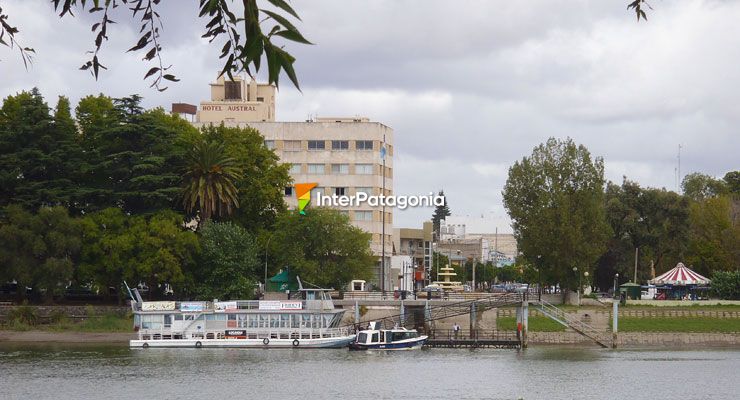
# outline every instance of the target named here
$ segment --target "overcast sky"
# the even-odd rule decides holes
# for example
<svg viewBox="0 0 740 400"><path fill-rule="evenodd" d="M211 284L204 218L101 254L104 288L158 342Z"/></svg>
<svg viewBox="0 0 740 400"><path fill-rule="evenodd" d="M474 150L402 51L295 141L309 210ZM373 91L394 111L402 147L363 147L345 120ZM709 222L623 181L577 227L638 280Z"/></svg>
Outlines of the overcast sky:
<svg viewBox="0 0 740 400"><path fill-rule="evenodd" d="M697 171L720 177L728 171L740 169L740 15L740 1L702 0L653 1L648 22L636 23L634 13L626 10L627 0L425 1L381 0L295 0L291 2L304 20L298 27L316 46L287 45L297 58L296 67L304 93L297 92L285 77L277 99L277 120L304 120L309 115L363 115L392 127L395 132L394 187L396 194L415 194L444 189L455 215L505 217L501 193L510 165L549 137L571 137L605 160L607 179L620 183L623 175L644 185L675 190L678 146L682 145L681 174ZM38 51L34 65L27 72L17 54L0 46L0 95L4 97L37 85L53 107L59 94L67 95L74 103L82 96L101 92L114 97L140 93L147 107L167 107L173 102L197 103L209 97L209 85L221 65L217 58L220 47L200 39L205 22L197 19L197 1L163 0L164 58L181 81L160 94L140 79L150 66L139 61L142 55L124 52L136 42L138 27L120 7L100 58L108 68L97 82L79 69L94 41L89 27L96 17L78 11L78 18L57 19L47 0L2 0L3 8L21 31L18 40ZM396 212L395 226L415 227L431 214L431 208Z"/></svg>

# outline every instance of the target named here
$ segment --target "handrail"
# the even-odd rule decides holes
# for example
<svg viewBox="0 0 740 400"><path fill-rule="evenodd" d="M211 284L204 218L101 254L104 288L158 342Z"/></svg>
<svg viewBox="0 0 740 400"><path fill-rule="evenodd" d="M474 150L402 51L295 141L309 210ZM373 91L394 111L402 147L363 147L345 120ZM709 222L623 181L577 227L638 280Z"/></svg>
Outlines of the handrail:
<svg viewBox="0 0 740 400"><path fill-rule="evenodd" d="M543 314L561 324L572 329L582 335L591 339L602 347L609 347L604 343L608 341L603 338L603 333L590 325L570 316L562 310L551 304L541 299L538 303Z"/></svg>

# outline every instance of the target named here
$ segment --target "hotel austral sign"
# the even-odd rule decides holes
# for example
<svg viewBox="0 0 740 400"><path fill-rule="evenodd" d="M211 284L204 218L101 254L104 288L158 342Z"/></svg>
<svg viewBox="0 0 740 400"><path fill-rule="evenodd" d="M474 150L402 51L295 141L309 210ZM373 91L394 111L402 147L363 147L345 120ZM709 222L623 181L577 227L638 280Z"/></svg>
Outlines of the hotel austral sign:
<svg viewBox="0 0 740 400"><path fill-rule="evenodd" d="M227 106L217 105L207 105L205 104L201 106L202 111L220 111L243 112L252 112L257 111L256 106L248 105L231 105Z"/></svg>

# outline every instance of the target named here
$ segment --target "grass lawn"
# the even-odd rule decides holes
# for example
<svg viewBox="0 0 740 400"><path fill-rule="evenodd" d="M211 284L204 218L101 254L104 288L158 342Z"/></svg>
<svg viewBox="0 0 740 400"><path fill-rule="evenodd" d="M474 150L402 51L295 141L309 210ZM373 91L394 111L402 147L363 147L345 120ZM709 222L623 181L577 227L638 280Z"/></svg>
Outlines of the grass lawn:
<svg viewBox="0 0 740 400"><path fill-rule="evenodd" d="M564 326L544 316L533 316L531 314L528 320L529 324L528 331L548 332L558 332L566 330ZM497 317L497 330L505 330L509 331L517 329L516 321L516 317Z"/></svg>
<svg viewBox="0 0 740 400"><path fill-rule="evenodd" d="M620 332L710 332L731 333L740 332L740 319L736 318L714 318L692 317L652 318L621 317L618 322L618 327Z"/></svg>
<svg viewBox="0 0 740 400"><path fill-rule="evenodd" d="M130 316L122 316L114 314L103 314L103 315L92 317L78 323L73 322L66 318L60 318L55 322L48 324L30 324L20 321L12 321L4 325L0 325L0 329L7 330L21 331L36 330L56 332L129 332L133 331L133 318Z"/></svg>

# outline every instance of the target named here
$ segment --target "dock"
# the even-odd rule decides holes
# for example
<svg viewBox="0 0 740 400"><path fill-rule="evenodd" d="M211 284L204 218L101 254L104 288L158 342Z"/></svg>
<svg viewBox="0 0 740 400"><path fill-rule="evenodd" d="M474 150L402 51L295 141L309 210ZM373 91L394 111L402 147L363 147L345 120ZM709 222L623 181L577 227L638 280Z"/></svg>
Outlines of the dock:
<svg viewBox="0 0 740 400"><path fill-rule="evenodd" d="M477 330L472 332L468 330L461 330L456 333L451 330L433 330L429 332L429 338L424 347L435 348L494 348L517 349L521 348L521 341L516 331Z"/></svg>

